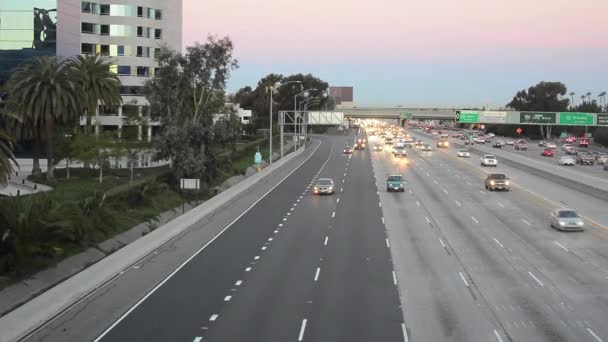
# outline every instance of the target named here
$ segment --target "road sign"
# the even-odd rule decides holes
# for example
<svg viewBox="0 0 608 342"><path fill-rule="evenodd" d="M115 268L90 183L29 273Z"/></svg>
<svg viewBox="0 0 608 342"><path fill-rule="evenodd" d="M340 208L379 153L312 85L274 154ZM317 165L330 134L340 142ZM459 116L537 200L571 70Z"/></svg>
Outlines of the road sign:
<svg viewBox="0 0 608 342"><path fill-rule="evenodd" d="M516 131L519 135L520 134L524 131L520 128L517 128Z"/></svg>
<svg viewBox="0 0 608 342"><path fill-rule="evenodd" d="M413 117L413 113L409 113L410 112L406 113L400 113L400 117L403 119L411 119Z"/></svg>
<svg viewBox="0 0 608 342"><path fill-rule="evenodd" d="M568 136L567 132L561 132L560 137L560 139L564 139L568 137Z"/></svg>
<svg viewBox="0 0 608 342"><path fill-rule="evenodd" d="M479 119L479 112L473 111L457 111L456 114L456 121L460 123L478 123Z"/></svg>
<svg viewBox="0 0 608 342"><path fill-rule="evenodd" d="M548 112L520 112L520 123L524 123L551 124L556 124L556 113Z"/></svg>
<svg viewBox="0 0 608 342"><path fill-rule="evenodd" d="M480 122L489 123L506 123L507 113L508 112L502 111L483 111L481 117Z"/></svg>
<svg viewBox="0 0 608 342"><path fill-rule="evenodd" d="M183 189L197 190L200 189L200 179L180 179L180 188Z"/></svg>
<svg viewBox="0 0 608 342"><path fill-rule="evenodd" d="M594 118L593 114L588 113L568 112L560 112L559 120L560 124L567 125L593 125Z"/></svg>
<svg viewBox="0 0 608 342"><path fill-rule="evenodd" d="M597 114L597 125L599 125L608 126L608 114Z"/></svg>
<svg viewBox="0 0 608 342"><path fill-rule="evenodd" d="M254 163L257 164L261 164L262 160L262 156L260 152L256 152L254 158Z"/></svg>

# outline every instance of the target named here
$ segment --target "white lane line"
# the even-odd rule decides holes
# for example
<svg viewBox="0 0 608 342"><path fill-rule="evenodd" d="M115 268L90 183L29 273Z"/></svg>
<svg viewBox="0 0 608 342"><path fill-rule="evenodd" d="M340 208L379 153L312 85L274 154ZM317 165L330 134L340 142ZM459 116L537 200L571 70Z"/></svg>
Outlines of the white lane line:
<svg viewBox="0 0 608 342"><path fill-rule="evenodd" d="M419 202L417 201L416 200L416 204L419 208L421 206Z"/></svg>
<svg viewBox="0 0 608 342"><path fill-rule="evenodd" d="M443 189L443 191L447 196L448 192L446 189Z"/></svg>
<svg viewBox="0 0 608 342"><path fill-rule="evenodd" d="M433 183L437 185L440 183L436 180L432 181L435 182Z"/></svg>
<svg viewBox="0 0 608 342"><path fill-rule="evenodd" d="M344 173L344 178L346 175L346 173Z"/></svg>
<svg viewBox="0 0 608 342"><path fill-rule="evenodd" d="M503 341L500 335L497 330L494 330L494 333L498 341L499 342L503 342Z"/></svg>
<svg viewBox="0 0 608 342"><path fill-rule="evenodd" d="M271 238L268 238L269 243L270 242L273 241L273 240L272 236Z"/></svg>
<svg viewBox="0 0 608 342"><path fill-rule="evenodd" d="M287 218L283 218L283 221L287 221Z"/></svg>
<svg viewBox="0 0 608 342"><path fill-rule="evenodd" d="M568 248L567 248L563 245L560 243L556 241L554 241L556 245L557 245L561 248L565 250L567 252L569 251Z"/></svg>
<svg viewBox="0 0 608 342"><path fill-rule="evenodd" d="M385 224L385 221L383 216L381 219L383 224Z"/></svg>
<svg viewBox="0 0 608 342"><path fill-rule="evenodd" d="M238 280L235 284L237 286L239 286L243 283L242 280Z"/></svg>
<svg viewBox="0 0 608 342"><path fill-rule="evenodd" d="M528 273L540 286L544 286L544 285L532 272L528 272Z"/></svg>
<svg viewBox="0 0 608 342"><path fill-rule="evenodd" d="M256 256L255 255L254 260L256 260L260 259L260 256Z"/></svg>
<svg viewBox="0 0 608 342"><path fill-rule="evenodd" d="M405 323L400 324L402 325L402 330L404 341L405 342L409 342L408 334L407 333L407 329L405 325Z"/></svg>
<svg viewBox="0 0 608 342"><path fill-rule="evenodd" d="M586 328L586 329L588 332L590 334L595 338L597 342L603 342L603 340L593 332L590 328Z"/></svg>
<svg viewBox="0 0 608 342"><path fill-rule="evenodd" d="M289 212L285 215L290 216L292 214Z"/></svg>
<svg viewBox="0 0 608 342"><path fill-rule="evenodd" d="M332 218L336 217L335 216L335 212L336 211L332 212Z"/></svg>
<svg viewBox="0 0 608 342"><path fill-rule="evenodd" d="M230 301L232 297L233 296L226 296L224 299L224 301Z"/></svg>
<svg viewBox="0 0 608 342"><path fill-rule="evenodd" d="M408 190L409 194L413 194L413 191L410 189Z"/></svg>
<svg viewBox="0 0 608 342"><path fill-rule="evenodd" d="M319 277L320 272L320 268L317 268L316 271L314 279L315 282L317 282Z"/></svg>
<svg viewBox="0 0 608 342"><path fill-rule="evenodd" d="M293 206L291 209L290 207L290 211L294 211L294 210Z"/></svg>
<svg viewBox="0 0 608 342"><path fill-rule="evenodd" d="M274 234L277 234L278 232L278 230L276 230L275 229Z"/></svg>
<svg viewBox="0 0 608 342"><path fill-rule="evenodd" d="M245 270L245 272L250 272L251 271L251 267L247 267Z"/></svg>
<svg viewBox="0 0 608 342"><path fill-rule="evenodd" d="M394 285L397 285L397 279L395 271L392 271L392 274Z"/></svg>
<svg viewBox="0 0 608 342"><path fill-rule="evenodd" d="M326 236L324 241L324 245L327 246L328 241L328 237Z"/></svg>
<svg viewBox="0 0 608 342"><path fill-rule="evenodd" d="M456 205L459 207L461 207L462 206L460 202L459 204L459 202L455 200Z"/></svg>
<svg viewBox="0 0 608 342"><path fill-rule="evenodd" d="M282 227L283 227L283 224L282 223L277 226Z"/></svg>
<svg viewBox="0 0 608 342"><path fill-rule="evenodd" d="M444 248L446 248L446 246L442 239L440 238L439 240L441 244L443 247Z"/></svg>
<svg viewBox="0 0 608 342"><path fill-rule="evenodd" d="M343 192L344 189L342 187L340 191Z"/></svg>
<svg viewBox="0 0 608 342"><path fill-rule="evenodd" d="M469 287L469 285L467 281L462 272L459 272L460 276L464 283L466 287Z"/></svg>
<svg viewBox="0 0 608 342"><path fill-rule="evenodd" d="M505 207L502 203L498 202L497 203L498 205L504 208Z"/></svg>
<svg viewBox="0 0 608 342"><path fill-rule="evenodd" d="M202 337L195 337L193 341L194 342L201 342L202 341Z"/></svg>
<svg viewBox="0 0 608 342"><path fill-rule="evenodd" d="M505 248L498 239L494 238L493 240L501 247L504 249Z"/></svg>
<svg viewBox="0 0 608 342"><path fill-rule="evenodd" d="M341 202L340 201L340 198L337 198L337 203Z"/></svg>
<svg viewBox="0 0 608 342"><path fill-rule="evenodd" d="M261 250L266 250L267 248L268 247L265 246L261 247Z"/></svg>
<svg viewBox="0 0 608 342"><path fill-rule="evenodd" d="M426 176L429 176L430 178L430 175L427 171Z"/></svg>
<svg viewBox="0 0 608 342"><path fill-rule="evenodd" d="M485 191L481 190L479 190L480 193L485 195L487 193Z"/></svg>
<svg viewBox="0 0 608 342"><path fill-rule="evenodd" d="M530 222L529 222L522 218L521 220L529 226L531 226Z"/></svg>
<svg viewBox="0 0 608 342"><path fill-rule="evenodd" d="M472 216L473 217L471 217L474 222L478 224L479 224L479 222L476 218Z"/></svg>
<svg viewBox="0 0 608 342"><path fill-rule="evenodd" d="M466 184L468 185L472 185L469 181L465 181Z"/></svg>
<svg viewBox="0 0 608 342"><path fill-rule="evenodd" d="M430 221L431 222L429 218L425 216L425 218L428 224L429 223L430 225Z"/></svg>
<svg viewBox="0 0 608 342"><path fill-rule="evenodd" d="M345 181L345 179L342 179L342 183L346 182Z"/></svg>
<svg viewBox="0 0 608 342"><path fill-rule="evenodd" d="M388 238L384 239L386 240L386 244L387 248L390 248L390 244Z"/></svg>
<svg viewBox="0 0 608 342"><path fill-rule="evenodd" d="M379 202L379 207L382 207L381 202Z"/></svg>
<svg viewBox="0 0 608 342"><path fill-rule="evenodd" d="M216 321L219 316L218 314L214 314L210 317L209 321Z"/></svg>
<svg viewBox="0 0 608 342"><path fill-rule="evenodd" d="M307 319L303 319L300 330L298 338L298 341L303 341L305 331L307 323Z"/></svg>

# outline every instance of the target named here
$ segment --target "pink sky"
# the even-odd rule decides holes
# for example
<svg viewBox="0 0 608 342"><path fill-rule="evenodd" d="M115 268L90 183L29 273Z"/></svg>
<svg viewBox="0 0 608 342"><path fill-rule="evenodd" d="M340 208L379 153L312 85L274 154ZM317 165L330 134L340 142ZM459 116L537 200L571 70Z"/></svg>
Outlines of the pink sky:
<svg viewBox="0 0 608 342"><path fill-rule="evenodd" d="M190 44L196 40L204 40L207 33L230 36L235 43L238 58L245 63L296 63L309 62L326 64L348 61L352 63L397 63L407 61L421 61L444 62L463 60L487 62L488 57L497 63L508 62L571 63L586 57L586 63L599 63L605 59L600 53L608 51L608 0L371 0L184 0L184 45Z"/></svg>

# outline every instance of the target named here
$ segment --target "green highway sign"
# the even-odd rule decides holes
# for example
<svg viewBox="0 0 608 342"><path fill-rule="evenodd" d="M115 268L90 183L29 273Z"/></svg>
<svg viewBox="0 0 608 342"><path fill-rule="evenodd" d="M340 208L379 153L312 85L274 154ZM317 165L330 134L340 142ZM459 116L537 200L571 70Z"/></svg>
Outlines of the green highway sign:
<svg viewBox="0 0 608 342"><path fill-rule="evenodd" d="M594 118L593 114L588 113L566 112L560 112L559 118L559 123L563 125L594 125Z"/></svg>
<svg viewBox="0 0 608 342"><path fill-rule="evenodd" d="M520 123L539 124L556 124L556 113L552 112L520 112Z"/></svg>
<svg viewBox="0 0 608 342"><path fill-rule="evenodd" d="M456 121L460 123L478 123L479 119L479 112L473 111L457 111L456 114Z"/></svg>
<svg viewBox="0 0 608 342"><path fill-rule="evenodd" d="M568 136L567 132L561 132L560 137L560 139L564 139L568 137Z"/></svg>
<svg viewBox="0 0 608 342"><path fill-rule="evenodd" d="M411 119L413 116L413 114L408 112L409 113L400 113L400 117L404 119Z"/></svg>
<svg viewBox="0 0 608 342"><path fill-rule="evenodd" d="M599 125L608 126L608 114L597 114L597 121L596 125Z"/></svg>

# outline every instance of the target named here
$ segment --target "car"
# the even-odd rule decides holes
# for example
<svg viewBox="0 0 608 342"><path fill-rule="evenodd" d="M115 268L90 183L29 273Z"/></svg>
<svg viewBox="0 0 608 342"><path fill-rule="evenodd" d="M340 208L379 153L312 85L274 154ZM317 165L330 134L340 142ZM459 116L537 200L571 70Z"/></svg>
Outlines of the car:
<svg viewBox="0 0 608 342"><path fill-rule="evenodd" d="M503 145L502 144L500 141L497 141L493 143L492 146L494 148L502 148Z"/></svg>
<svg viewBox="0 0 608 342"><path fill-rule="evenodd" d="M481 166L485 167L486 166L492 166L497 167L498 162L497 161L496 157L493 155L487 154L481 157Z"/></svg>
<svg viewBox="0 0 608 342"><path fill-rule="evenodd" d="M374 145L373 149L375 152L379 152L383 151L383 150L382 146L377 144L378 145Z"/></svg>
<svg viewBox="0 0 608 342"><path fill-rule="evenodd" d="M365 139L360 138L356 140L354 149L357 150L364 150L365 148L366 139Z"/></svg>
<svg viewBox="0 0 608 342"><path fill-rule="evenodd" d="M584 147L584 148L588 147L589 143L589 140L586 138L582 138L579 142L579 147Z"/></svg>
<svg viewBox="0 0 608 342"><path fill-rule="evenodd" d="M566 154L569 155L577 155L578 153L579 152L575 149L571 147L572 148L567 148L565 151Z"/></svg>
<svg viewBox="0 0 608 342"><path fill-rule="evenodd" d="M583 153L579 154L576 160L576 163L582 165L594 165L595 161L595 158L590 154L586 153Z"/></svg>
<svg viewBox="0 0 608 342"><path fill-rule="evenodd" d="M423 144L425 145L422 145L421 150L424 151L432 151L431 145L427 144Z"/></svg>
<svg viewBox="0 0 608 342"><path fill-rule="evenodd" d="M353 152L353 151L352 147L348 146L345 146L343 150L343 154L352 154Z"/></svg>
<svg viewBox="0 0 608 342"><path fill-rule="evenodd" d="M548 148L552 149L556 149L557 147L557 145L555 143L547 142L545 147Z"/></svg>
<svg viewBox="0 0 608 342"><path fill-rule="evenodd" d="M526 144L526 141L523 139L518 139L516 143L519 144Z"/></svg>
<svg viewBox="0 0 608 342"><path fill-rule="evenodd" d="M441 139L437 141L436 146L438 148L448 148L449 146L449 141L444 139Z"/></svg>
<svg viewBox="0 0 608 342"><path fill-rule="evenodd" d="M442 138L447 138L445 139L449 138L449 135L447 133L443 133L439 136Z"/></svg>
<svg viewBox="0 0 608 342"><path fill-rule="evenodd" d="M515 146L515 150L520 151L524 151L528 149L527 144L523 143L517 143Z"/></svg>
<svg viewBox="0 0 608 342"><path fill-rule="evenodd" d="M608 154L598 154L595 159L599 166L600 165L604 165L608 164Z"/></svg>
<svg viewBox="0 0 608 342"><path fill-rule="evenodd" d="M516 143L512 140L506 140L505 144L511 146L515 144Z"/></svg>
<svg viewBox="0 0 608 342"><path fill-rule="evenodd" d="M569 166L574 166L575 162L575 161L572 157L568 156L561 156L558 161L558 165Z"/></svg>
<svg viewBox="0 0 608 342"><path fill-rule="evenodd" d="M582 218L575 210L571 209L565 209L557 209L551 212L550 217L550 226L558 230L563 231L583 231L584 223Z"/></svg>
<svg viewBox="0 0 608 342"><path fill-rule="evenodd" d="M554 157L555 155L555 153L553 149L546 148L541 152L541 156L546 157Z"/></svg>
<svg viewBox="0 0 608 342"><path fill-rule="evenodd" d="M607 163L603 165L603 169L604 171L608 171L608 163Z"/></svg>
<svg viewBox="0 0 608 342"><path fill-rule="evenodd" d="M316 195L320 195L324 194L331 195L335 193L335 184L331 178L319 178L316 182L313 188L313 194Z"/></svg>
<svg viewBox="0 0 608 342"><path fill-rule="evenodd" d="M461 158L468 158L470 157L470 153L469 150L463 149L461 149L457 151L457 156Z"/></svg>
<svg viewBox="0 0 608 342"><path fill-rule="evenodd" d="M545 141L539 141L538 144L539 147L545 147L547 146L547 142Z"/></svg>
<svg viewBox="0 0 608 342"><path fill-rule="evenodd" d="M576 137L572 136L569 137L564 140L568 143L575 143L576 141Z"/></svg>
<svg viewBox="0 0 608 342"><path fill-rule="evenodd" d="M402 192L406 191L405 190L405 180L403 176L399 175L390 175L387 179L387 192L397 191Z"/></svg>
<svg viewBox="0 0 608 342"><path fill-rule="evenodd" d="M486 139L482 138L477 137L479 138L474 138L473 141L474 143L481 144L485 144L485 140Z"/></svg>
<svg viewBox="0 0 608 342"><path fill-rule="evenodd" d="M508 177L504 174L490 174L486 177L485 184L485 188L490 191L498 190L502 190L509 191L510 189L510 181Z"/></svg>
<svg viewBox="0 0 608 342"><path fill-rule="evenodd" d="M384 143L387 145L392 145L393 143L393 139L389 137L386 137Z"/></svg>
<svg viewBox="0 0 608 342"><path fill-rule="evenodd" d="M561 150L564 151L568 150L566 149L570 149L572 148L572 144L564 144L561 146Z"/></svg>
<svg viewBox="0 0 608 342"><path fill-rule="evenodd" d="M399 157L407 157L407 153L405 147L403 146L394 146L393 149L393 156L398 158Z"/></svg>

